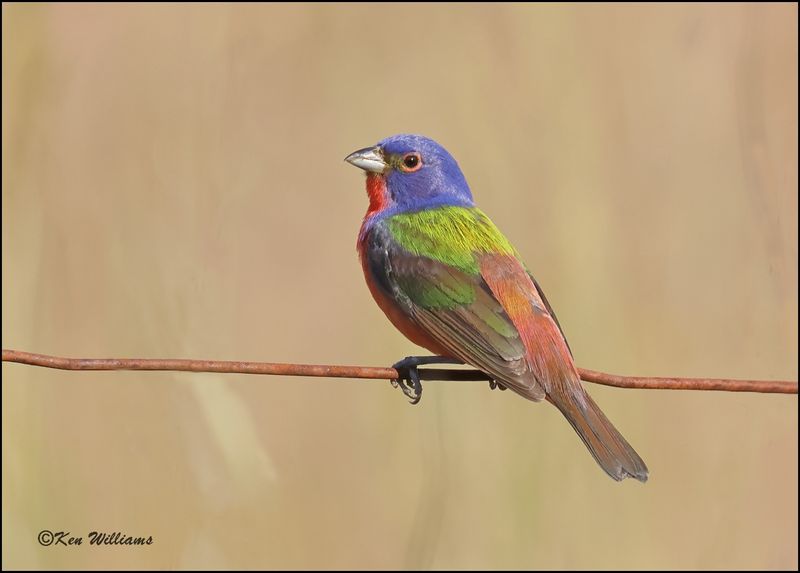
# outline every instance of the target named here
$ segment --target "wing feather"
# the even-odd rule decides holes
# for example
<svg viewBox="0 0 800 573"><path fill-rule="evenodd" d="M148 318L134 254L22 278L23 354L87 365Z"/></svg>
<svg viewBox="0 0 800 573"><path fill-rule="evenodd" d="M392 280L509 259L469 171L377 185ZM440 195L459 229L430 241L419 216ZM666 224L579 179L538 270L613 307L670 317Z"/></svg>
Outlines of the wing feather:
<svg viewBox="0 0 800 573"><path fill-rule="evenodd" d="M539 401L545 397L545 390L536 377L532 376L525 345L515 325L480 273L471 274L434 259L410 253L395 243L387 232L376 231L371 234L372 247L370 251L378 254L375 261L370 263L370 270L375 275L375 283L383 286L407 316L453 356L482 370L500 382L532 400Z"/></svg>

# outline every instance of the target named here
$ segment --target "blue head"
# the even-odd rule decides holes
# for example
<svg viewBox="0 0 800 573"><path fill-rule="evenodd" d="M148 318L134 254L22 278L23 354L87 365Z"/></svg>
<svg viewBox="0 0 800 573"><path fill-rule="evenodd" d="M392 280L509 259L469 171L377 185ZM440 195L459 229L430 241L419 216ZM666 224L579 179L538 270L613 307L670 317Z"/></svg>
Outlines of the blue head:
<svg viewBox="0 0 800 573"><path fill-rule="evenodd" d="M368 191L371 202L370 212L391 213L410 212L444 205L470 207L474 205L469 187L455 159L440 145L431 139L422 136L402 134L389 137L379 142L377 146L357 151L347 157L346 161L368 172Z"/></svg>

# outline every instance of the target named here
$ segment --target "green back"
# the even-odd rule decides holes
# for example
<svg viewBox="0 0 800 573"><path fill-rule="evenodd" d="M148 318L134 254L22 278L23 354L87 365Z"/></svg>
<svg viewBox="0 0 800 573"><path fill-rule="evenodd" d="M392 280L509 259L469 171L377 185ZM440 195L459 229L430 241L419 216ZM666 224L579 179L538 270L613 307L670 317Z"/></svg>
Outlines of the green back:
<svg viewBox="0 0 800 573"><path fill-rule="evenodd" d="M476 255L486 253L517 255L513 247L486 215L477 208L445 206L413 213L395 215L387 220L388 226L394 240L413 255L426 257L456 268L470 275L478 275L479 271Z"/></svg>

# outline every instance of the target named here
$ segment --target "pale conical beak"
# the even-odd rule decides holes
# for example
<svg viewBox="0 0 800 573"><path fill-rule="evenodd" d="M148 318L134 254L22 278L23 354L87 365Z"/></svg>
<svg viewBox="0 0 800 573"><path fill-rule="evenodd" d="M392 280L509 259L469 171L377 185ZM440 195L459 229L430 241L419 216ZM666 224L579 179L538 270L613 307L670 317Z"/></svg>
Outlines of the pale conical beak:
<svg viewBox="0 0 800 573"><path fill-rule="evenodd" d="M369 147L355 151L346 157L345 161L357 167L369 172L378 173L383 173L387 166L379 147Z"/></svg>

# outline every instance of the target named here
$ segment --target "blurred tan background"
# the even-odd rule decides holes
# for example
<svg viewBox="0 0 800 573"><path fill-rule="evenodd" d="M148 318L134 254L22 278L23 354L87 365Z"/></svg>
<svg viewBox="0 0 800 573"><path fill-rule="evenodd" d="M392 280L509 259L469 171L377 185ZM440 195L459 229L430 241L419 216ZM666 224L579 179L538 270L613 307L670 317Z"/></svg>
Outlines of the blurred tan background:
<svg viewBox="0 0 800 573"><path fill-rule="evenodd" d="M797 379L797 5L673 6L316 5L92 6L3 4L2 347L73 356L187 357L385 366L418 350L394 330L368 295L353 246L366 202L362 174L341 161L346 154L396 132L419 132L437 139L457 157L478 201L522 252L555 307L580 366L625 374ZM652 473L648 485L607 479L557 410L476 384L428 384L421 405L413 408L386 382L158 373L72 373L3 364L2 564L4 568L796 568L798 564L798 405L794 396L589 389L647 462ZM85 536L92 529L154 536L152 547L41 547L35 539L43 528Z"/></svg>

